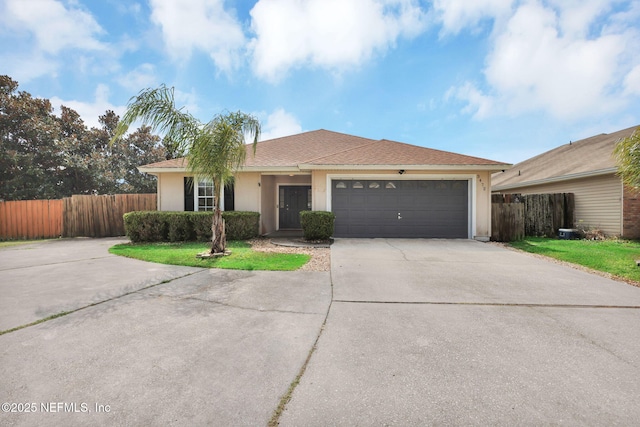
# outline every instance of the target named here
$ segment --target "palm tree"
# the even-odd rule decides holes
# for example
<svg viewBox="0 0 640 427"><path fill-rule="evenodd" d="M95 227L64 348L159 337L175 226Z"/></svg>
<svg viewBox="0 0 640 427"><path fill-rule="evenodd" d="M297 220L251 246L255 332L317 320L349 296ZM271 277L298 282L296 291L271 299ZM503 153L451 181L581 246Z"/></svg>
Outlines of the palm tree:
<svg viewBox="0 0 640 427"><path fill-rule="evenodd" d="M203 123L181 108L175 106L174 89L162 85L158 88L142 90L137 96L130 99L125 112L115 131L112 142L124 136L130 125L137 121L152 128L154 132L163 133L167 142L187 152L188 169L197 177L212 180L214 187L214 210L212 226L212 239L211 254L224 253L226 246L225 228L220 207L220 202L225 182L229 181L237 169L244 164L247 149L246 138L251 138L254 154L260 133L260 124L257 118L239 111L216 115L208 123Z"/></svg>
<svg viewBox="0 0 640 427"><path fill-rule="evenodd" d="M618 174L624 183L625 184L631 187L640 189L640 127L635 130L633 134L617 142L614 152L614 155L617 161L618 167Z"/></svg>

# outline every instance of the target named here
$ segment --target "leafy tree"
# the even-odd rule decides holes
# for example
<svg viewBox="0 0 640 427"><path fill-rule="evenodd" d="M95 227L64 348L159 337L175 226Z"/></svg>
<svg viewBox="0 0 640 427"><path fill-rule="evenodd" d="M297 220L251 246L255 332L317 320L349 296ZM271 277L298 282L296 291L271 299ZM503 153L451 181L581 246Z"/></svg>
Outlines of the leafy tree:
<svg viewBox="0 0 640 427"><path fill-rule="evenodd" d="M637 128L631 136L621 139L616 145L614 152L618 165L618 173L621 177L622 181L627 185L636 188L640 188L640 128Z"/></svg>
<svg viewBox="0 0 640 427"><path fill-rule="evenodd" d="M58 154L60 150L58 138L61 131L59 122L52 113L53 109L49 101L45 99L32 98L30 94L23 91L17 92L18 83L7 76L0 76L0 199L14 200L19 199L56 198L60 192L59 167Z"/></svg>
<svg viewBox="0 0 640 427"><path fill-rule="evenodd" d="M98 129L93 127L89 133L92 142L101 158L94 161L99 170L99 179L96 184L97 191L104 194L123 193L151 193L156 191L156 178L138 171L138 166L163 160L166 158L165 150L159 137L151 133L151 127L143 126L125 138L121 138L113 143L109 143L114 135L120 119L113 111L109 110L99 118L102 127Z"/></svg>
<svg viewBox="0 0 640 427"><path fill-rule="evenodd" d="M114 144L109 144L120 119L112 110L99 117L101 127L88 129L78 113L67 106L60 106L60 115L56 116L49 101L45 99L33 98L28 92L18 91L18 83L7 76L0 75L0 199L13 200L59 198L77 194L101 194L155 192L155 177L140 173L136 168L141 165L171 158L172 153L167 153L159 137L150 133L150 128L141 128ZM180 152L173 146L173 153Z"/></svg>
<svg viewBox="0 0 640 427"><path fill-rule="evenodd" d="M132 123L139 119L151 129L165 134L165 144L187 151L188 169L199 177L211 179L214 185L214 212L212 226L212 240L211 253L224 253L226 246L226 239L224 231L224 222L220 208L223 184L233 177L233 173L244 163L246 152L245 136L252 138L254 152L260 133L260 123L256 118L241 111L216 115L208 123L203 123L181 108L176 107L174 99L174 89L163 85L155 89L145 89L129 101L126 112L117 127L112 143L123 137Z"/></svg>
<svg viewBox="0 0 640 427"><path fill-rule="evenodd" d="M79 194L90 194L96 190L97 172L95 168L95 148L90 142L89 135L84 123L76 111L61 105L61 114L59 120L61 130L59 136L59 180L61 187L60 195Z"/></svg>

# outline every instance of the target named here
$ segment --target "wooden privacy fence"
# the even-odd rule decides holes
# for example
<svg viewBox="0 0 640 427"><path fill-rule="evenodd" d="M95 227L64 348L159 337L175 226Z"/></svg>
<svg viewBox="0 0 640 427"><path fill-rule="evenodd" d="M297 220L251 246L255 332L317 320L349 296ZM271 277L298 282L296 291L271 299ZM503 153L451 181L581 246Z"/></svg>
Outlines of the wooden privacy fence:
<svg viewBox="0 0 640 427"><path fill-rule="evenodd" d="M525 235L524 230L524 203L492 203L492 214L491 218L492 224L491 240L505 242L513 241L522 239Z"/></svg>
<svg viewBox="0 0 640 427"><path fill-rule="evenodd" d="M157 210L156 194L120 194L99 196L85 195L77 195L59 200L37 200L0 202L0 239L26 239L68 237L102 237L119 236L125 234L123 216L127 212L143 210Z"/></svg>
<svg viewBox="0 0 640 427"><path fill-rule="evenodd" d="M552 237L557 236L559 228L574 228L574 217L575 201L573 193L555 193L551 194L532 194L528 195L514 194L492 194L492 241L509 241L521 239L525 236L543 236Z"/></svg>
<svg viewBox="0 0 640 427"><path fill-rule="evenodd" d="M62 232L63 200L29 200L27 201L4 201L0 202L0 239L33 239L57 237L61 236Z"/></svg>
<svg viewBox="0 0 640 427"><path fill-rule="evenodd" d="M84 195L75 195L64 199L63 220L63 237L99 237L120 236L125 234L123 216L126 212L148 210L156 210L156 194L119 194L98 196Z"/></svg>

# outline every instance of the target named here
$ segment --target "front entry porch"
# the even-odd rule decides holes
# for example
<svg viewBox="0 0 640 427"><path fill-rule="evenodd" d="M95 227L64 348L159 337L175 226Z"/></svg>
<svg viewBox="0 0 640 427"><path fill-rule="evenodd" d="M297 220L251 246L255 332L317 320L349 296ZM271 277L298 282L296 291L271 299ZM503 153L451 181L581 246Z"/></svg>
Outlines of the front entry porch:
<svg viewBox="0 0 640 427"><path fill-rule="evenodd" d="M261 234L266 235L277 231L296 230L301 234L300 211L312 209L312 186L310 174L283 175L271 174L261 174L260 179L260 192Z"/></svg>
<svg viewBox="0 0 640 427"><path fill-rule="evenodd" d="M311 185L279 185L278 212L278 229L282 230L301 229L300 218L300 212L306 210L311 210Z"/></svg>

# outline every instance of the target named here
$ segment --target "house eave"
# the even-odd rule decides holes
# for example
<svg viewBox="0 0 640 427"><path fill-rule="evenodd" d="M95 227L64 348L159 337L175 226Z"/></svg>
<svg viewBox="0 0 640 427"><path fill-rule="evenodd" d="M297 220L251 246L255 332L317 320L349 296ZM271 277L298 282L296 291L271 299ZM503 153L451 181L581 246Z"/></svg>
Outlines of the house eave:
<svg viewBox="0 0 640 427"><path fill-rule="evenodd" d="M183 167L179 168L149 168L142 166L137 168L140 172L149 174L156 175L160 173L184 173L188 172L186 168Z"/></svg>
<svg viewBox="0 0 640 427"><path fill-rule="evenodd" d="M513 165L509 164L481 165L414 165L403 164L387 165L383 164L377 165L346 165L324 164L300 164L296 166L249 166L241 167L237 172L256 172L266 174L309 174L313 170L397 170L428 171L439 170L448 171L453 170L498 171L510 169ZM142 166L137 168L141 172L156 175L160 173L191 173L185 167L173 168L150 168Z"/></svg>
<svg viewBox="0 0 640 427"><path fill-rule="evenodd" d="M553 177L536 180L517 183L504 185L497 185L492 187L492 191L499 191L508 190L516 188L529 187L551 183L566 181L584 178L594 177L612 174L617 172L617 168L609 168L592 171L584 172Z"/></svg>
<svg viewBox="0 0 640 427"><path fill-rule="evenodd" d="M298 164L299 170L402 170L423 171L444 170L448 171L452 170L497 171L506 170L511 168L512 164L479 165L458 165L454 164L450 165L429 165L401 164L387 165L383 164L377 165L347 165L325 164Z"/></svg>
<svg viewBox="0 0 640 427"><path fill-rule="evenodd" d="M253 172L271 174L278 174L299 173L302 171L296 166L246 166L238 169L238 172Z"/></svg>

